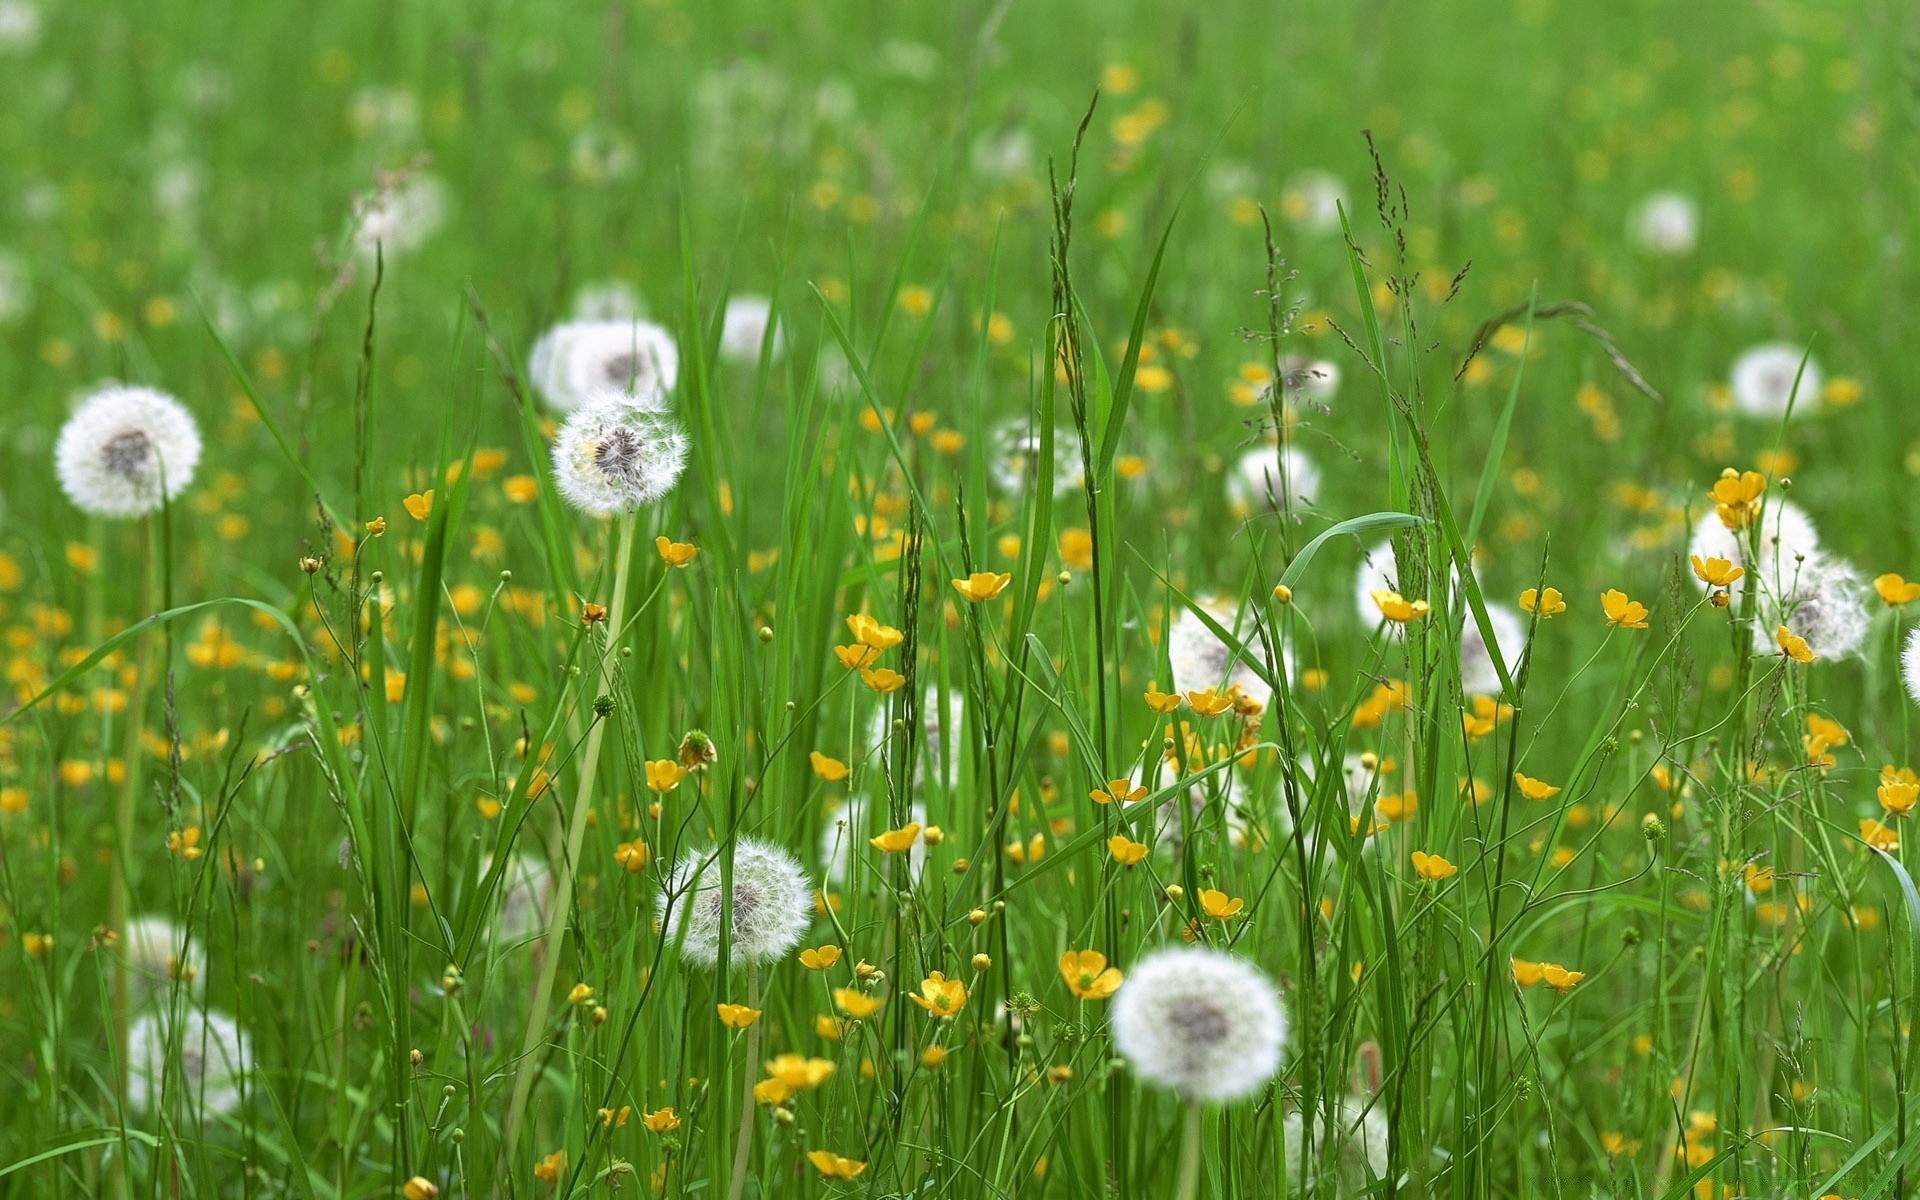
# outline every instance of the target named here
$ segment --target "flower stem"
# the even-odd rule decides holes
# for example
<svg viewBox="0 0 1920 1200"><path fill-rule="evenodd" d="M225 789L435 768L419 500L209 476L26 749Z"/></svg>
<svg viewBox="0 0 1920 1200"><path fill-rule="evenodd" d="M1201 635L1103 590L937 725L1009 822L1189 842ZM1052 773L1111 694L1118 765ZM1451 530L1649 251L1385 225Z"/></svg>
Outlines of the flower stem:
<svg viewBox="0 0 1920 1200"><path fill-rule="evenodd" d="M758 1060L761 1028L756 1019L747 1029L743 1075L742 1109L729 1188L729 1200L740 1200L744 1192L752 1134L755 1103L754 1090L755 1064ZM747 1008L758 1009L760 1002L757 961L749 957L746 964Z"/></svg>
<svg viewBox="0 0 1920 1200"><path fill-rule="evenodd" d="M1193 1200L1197 1197L1201 1160L1202 1111L1198 1102L1188 1101L1186 1108L1177 1200Z"/></svg>
<svg viewBox="0 0 1920 1200"><path fill-rule="evenodd" d="M568 829L566 852L553 888L552 917L542 945L545 954L523 1042L519 1068L501 1144L502 1155L512 1152L538 1070L539 1057L534 1053L544 1032L561 955L560 946L569 920L574 874L584 840L606 719L597 717L591 725L580 761L580 781ZM621 518L612 527L616 548L615 578L606 627L610 632L622 630L634 535L631 519ZM611 678L617 634L610 635L601 671L589 687Z"/></svg>

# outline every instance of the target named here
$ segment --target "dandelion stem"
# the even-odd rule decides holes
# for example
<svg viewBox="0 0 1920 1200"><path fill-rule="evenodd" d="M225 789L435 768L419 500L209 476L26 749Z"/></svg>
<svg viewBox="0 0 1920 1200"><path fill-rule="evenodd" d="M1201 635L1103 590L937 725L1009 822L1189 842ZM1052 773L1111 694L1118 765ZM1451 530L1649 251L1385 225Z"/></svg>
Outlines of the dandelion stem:
<svg viewBox="0 0 1920 1200"><path fill-rule="evenodd" d="M755 1064L759 1058L760 1024L756 1019L747 1029L743 1075L742 1109L729 1188L729 1200L740 1200L744 1192L751 1143L755 1102L754 1091ZM746 964L747 1007L757 1009L760 1003L757 961L749 957Z"/></svg>
<svg viewBox="0 0 1920 1200"><path fill-rule="evenodd" d="M554 887L551 919L543 944L545 952L520 1055L520 1064L501 1145L503 1155L515 1145L532 1087L539 1070L539 1056L534 1054L544 1030L561 955L560 947L569 920L575 870L582 850L606 719L594 719L580 761L580 782L569 824L566 849ZM631 519L623 518L615 522L612 534L616 543L616 567L607 628L614 631L622 630L634 535ZM610 637L594 688L611 676L614 660L614 637Z"/></svg>
<svg viewBox="0 0 1920 1200"><path fill-rule="evenodd" d="M1177 1200L1194 1200L1198 1193L1201 1153L1202 1111L1198 1101L1188 1101L1186 1108Z"/></svg>

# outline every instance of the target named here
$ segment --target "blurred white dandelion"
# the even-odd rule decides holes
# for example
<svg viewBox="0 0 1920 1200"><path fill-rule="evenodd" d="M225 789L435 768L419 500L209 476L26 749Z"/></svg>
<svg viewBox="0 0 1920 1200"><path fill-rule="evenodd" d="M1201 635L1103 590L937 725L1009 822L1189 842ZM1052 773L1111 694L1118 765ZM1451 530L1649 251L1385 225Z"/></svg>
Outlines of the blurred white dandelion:
<svg viewBox="0 0 1920 1200"><path fill-rule="evenodd" d="M165 995L177 981L186 992L197 992L204 967L204 951L198 943L190 943L185 933L166 917L155 913L128 919L118 937L119 952L136 993L143 996Z"/></svg>
<svg viewBox="0 0 1920 1200"><path fill-rule="evenodd" d="M784 333L777 325L769 298L756 295L740 295L729 298L723 317L719 349L720 357L725 361L747 365L757 364L771 329L771 356L777 360L784 352Z"/></svg>
<svg viewBox="0 0 1920 1200"><path fill-rule="evenodd" d="M100 516L120 518L144 516L180 494L191 482L201 454L201 440L194 418L176 399L153 388L108 384L84 399L60 431L55 448L56 472L63 492L81 509Z"/></svg>
<svg viewBox="0 0 1920 1200"><path fill-rule="evenodd" d="M1864 579L1848 562L1816 553L1798 563L1783 568L1784 577L1777 589L1763 582L1759 615L1754 623L1754 643L1759 654L1778 653L1777 627L1786 625L1791 633L1805 639L1811 652L1823 659L1842 659L1857 653L1864 641L1871 619L1868 598L1871 589Z"/></svg>
<svg viewBox="0 0 1920 1200"><path fill-rule="evenodd" d="M1111 1024L1116 1049L1140 1080L1175 1092L1186 1100L1228 1102L1262 1089L1278 1070L1287 1034L1285 1019L1271 980L1242 958L1212 949L1184 948L1156 951L1134 965L1113 1000Z"/></svg>
<svg viewBox="0 0 1920 1200"><path fill-rule="evenodd" d="M660 408L678 380L678 348L669 330L640 319L574 320L552 328L534 344L529 363L529 381L548 404L559 411L572 411L613 394L635 408Z"/></svg>
<svg viewBox="0 0 1920 1200"><path fill-rule="evenodd" d="M1730 386L1734 406L1741 414L1755 418L1777 420L1786 414L1791 399L1795 414L1804 414L1817 408L1821 401L1823 378L1819 365L1800 346L1784 342L1769 342L1752 347L1735 360L1731 371Z"/></svg>
<svg viewBox="0 0 1920 1200"><path fill-rule="evenodd" d="M1697 244L1699 228L1699 209L1690 197L1676 192L1664 191L1649 195L1636 206L1629 221L1629 233L1637 244L1654 254L1677 257L1690 253Z"/></svg>
<svg viewBox="0 0 1920 1200"><path fill-rule="evenodd" d="M417 171L386 178L378 188L357 198L354 204L352 246L361 259L371 262L377 252L387 262L420 246L440 230L445 220L447 188L437 177Z"/></svg>
<svg viewBox="0 0 1920 1200"><path fill-rule="evenodd" d="M1298 447L1262 445L1245 452L1227 474L1227 490L1229 499L1239 514L1261 509L1297 508L1311 504L1320 493L1319 469Z"/></svg>
<svg viewBox="0 0 1920 1200"><path fill-rule="evenodd" d="M231 1113L239 1107L244 1079L252 1064L250 1041L232 1018L218 1012L193 1009L182 1014L177 1021L165 1012L149 1011L136 1017L128 1029L128 1101L134 1109L150 1112L156 1110L164 1094L184 1111L205 1117ZM177 1061L176 1075L170 1064Z"/></svg>

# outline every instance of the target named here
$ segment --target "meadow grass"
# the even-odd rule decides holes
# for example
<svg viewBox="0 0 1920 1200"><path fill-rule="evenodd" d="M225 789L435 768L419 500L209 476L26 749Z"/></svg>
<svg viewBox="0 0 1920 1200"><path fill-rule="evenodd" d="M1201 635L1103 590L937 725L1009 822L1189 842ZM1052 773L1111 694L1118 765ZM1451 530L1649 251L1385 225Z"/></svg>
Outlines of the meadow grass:
<svg viewBox="0 0 1920 1200"><path fill-rule="evenodd" d="M1917 798L1902 673L1920 434L1904 392L1915 159L1908 14L1889 4L1617 5L1603 19L1556 0L1387 8L1330 4L869 10L656 0L588 6L85 7L0 1L0 391L10 404L0 489L0 962L0 1191L25 1196L1100 1196L1705 1197L1906 1195L1920 1165L1911 1012L1920 988L1920 906L1902 833ZM658 403L686 438L685 467L663 499L584 513L552 448L570 418L541 335L585 312L664 329L675 367ZM55 442L76 400L113 379L179 396L205 444L177 495L130 520L85 511L54 477ZM1188 945L1233 955L1285 1017L1273 1071L1234 990L1156 1018L1173 1066L1114 1037L1139 964ZM759 925L784 883L758 846L794 856L805 931ZM1248 1038L1181 1089L1179 1046L1224 1031ZM1684 198L1667 244L1642 214L1660 192ZM1784 343L1762 384L1734 377L1743 351ZM602 347L631 393L649 366Z"/></svg>

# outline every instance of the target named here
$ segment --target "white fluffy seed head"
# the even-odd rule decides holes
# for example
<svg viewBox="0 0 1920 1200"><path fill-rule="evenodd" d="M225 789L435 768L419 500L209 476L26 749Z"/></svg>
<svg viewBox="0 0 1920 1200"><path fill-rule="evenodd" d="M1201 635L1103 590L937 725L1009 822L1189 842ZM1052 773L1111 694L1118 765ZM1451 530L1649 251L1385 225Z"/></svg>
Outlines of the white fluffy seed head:
<svg viewBox="0 0 1920 1200"><path fill-rule="evenodd" d="M1036 432L1031 432L1023 420L1001 425L992 436L992 456L988 466L994 481L1005 494L1015 497L1024 496L1037 485L1040 473L1041 436ZM1081 488L1084 477L1081 442L1077 435L1065 429L1056 429L1054 437L1054 462L1053 489L1056 496Z"/></svg>
<svg viewBox="0 0 1920 1200"><path fill-rule="evenodd" d="M731 955L736 959L764 963L778 959L798 945L813 920L811 885L800 862L784 848L744 836L735 844L732 883ZM718 964L724 905L721 864L717 852L688 852L674 866L656 903L666 940L680 945L684 958L709 969Z"/></svg>
<svg viewBox="0 0 1920 1200"><path fill-rule="evenodd" d="M1228 496L1238 510L1244 512L1260 509L1278 509L1284 503L1296 508L1311 503L1320 495L1320 473L1310 459L1295 446L1278 447L1263 445L1243 453L1227 477Z"/></svg>
<svg viewBox="0 0 1920 1200"><path fill-rule="evenodd" d="M1848 562L1816 553L1799 564L1784 567L1782 586L1776 589L1763 582L1753 643L1760 654L1778 653L1777 630L1781 624L1806 641L1811 652L1822 659L1842 659L1858 653L1871 622L1868 585Z"/></svg>
<svg viewBox="0 0 1920 1200"><path fill-rule="evenodd" d="M509 945L542 935L547 931L554 881L551 868L539 859L526 854L516 854L507 862L496 890L497 915L494 924L494 933L499 945ZM493 859L490 855L481 863L482 878L492 869Z"/></svg>
<svg viewBox="0 0 1920 1200"><path fill-rule="evenodd" d="M1193 612L1184 607L1170 624L1167 648L1174 690L1181 692L1238 687L1245 697L1265 707L1271 701L1272 689L1250 664L1249 655L1263 654L1263 648L1251 621L1238 621L1234 607L1222 601L1206 598L1196 601L1223 627L1247 644L1248 654L1236 656L1234 648L1224 641Z"/></svg>
<svg viewBox="0 0 1920 1200"><path fill-rule="evenodd" d="M1901 656L1901 670L1902 678L1909 696L1916 705L1920 705L1920 627L1917 627L1908 634Z"/></svg>
<svg viewBox="0 0 1920 1200"><path fill-rule="evenodd" d="M1674 257L1683 256L1693 251L1698 239L1699 214L1697 205L1688 196L1675 192L1659 192L1648 196L1635 208L1628 230L1634 241L1653 254Z"/></svg>
<svg viewBox="0 0 1920 1200"><path fill-rule="evenodd" d="M1282 196L1282 213L1288 221L1312 233L1331 233L1340 230L1340 206L1343 200L1344 187L1337 178L1324 171L1308 170L1297 173L1288 182Z"/></svg>
<svg viewBox="0 0 1920 1200"><path fill-rule="evenodd" d="M674 418L666 413L635 408L614 396L575 410L568 418L554 444L552 452L556 489L574 507L596 516L619 516L665 497L677 483L684 468L688 449L687 439Z"/></svg>
<svg viewBox="0 0 1920 1200"><path fill-rule="evenodd" d="M1696 524L1688 554L1706 558L1720 558L1745 568L1748 576L1736 581L1729 591L1737 599L1751 576L1765 592L1780 593L1790 586L1798 565L1820 553L1819 532L1806 512L1791 501L1775 499L1766 501L1759 518L1757 555L1749 555L1747 548L1750 530L1729 530L1715 511L1707 511ZM1704 588L1691 571L1687 575Z"/></svg>
<svg viewBox="0 0 1920 1200"><path fill-rule="evenodd" d="M857 796L834 807L828 815L821 832L819 848L826 882L833 887L845 886L857 856L865 852L877 861L881 853L868 848L868 839L876 833L869 825L865 798ZM917 839L907 852L908 876L917 881L922 873L926 856L925 842ZM909 806L908 821L924 827L928 822L927 810L923 804L915 803Z"/></svg>
<svg viewBox="0 0 1920 1200"><path fill-rule="evenodd" d="M1461 636L1460 664L1462 690L1469 694L1494 694L1500 690L1499 674L1478 623L1470 611L1466 614ZM1510 675L1517 673L1520 658L1526 646L1526 623L1519 612L1502 604L1488 602L1486 609L1495 644Z"/></svg>
<svg viewBox="0 0 1920 1200"><path fill-rule="evenodd" d="M386 181L380 188L355 199L352 247L364 262L372 262L377 254L385 263L418 247L439 231L445 220L447 187L437 178L427 174L414 174Z"/></svg>
<svg viewBox="0 0 1920 1200"><path fill-rule="evenodd" d="M182 990L190 994L198 991L204 970L204 950L197 942L189 945L186 937L170 920L156 913L130 918L119 933L118 946L134 990L140 997L167 996L177 980Z"/></svg>
<svg viewBox="0 0 1920 1200"><path fill-rule="evenodd" d="M602 320L577 320L553 327L534 344L529 363L529 381L550 407L563 412L577 410L615 395L634 408L664 409L666 398L677 383L678 349L669 330L638 318Z"/></svg>
<svg viewBox="0 0 1920 1200"><path fill-rule="evenodd" d="M1796 416L1818 408L1822 398L1823 377L1818 364L1809 357L1805 358L1804 373L1801 366L1805 351L1803 347L1784 342L1771 342L1754 346L1742 354L1733 364L1730 387L1735 408L1745 416L1778 421L1786 412L1791 398Z"/></svg>
<svg viewBox="0 0 1920 1200"><path fill-rule="evenodd" d="M1286 1023L1271 980L1239 956L1200 947L1156 951L1133 966L1113 1001L1111 1020L1115 1046L1140 1080L1174 1091L1187 1100L1233 1101L1261 1089L1278 1070L1287 1034Z"/></svg>
<svg viewBox="0 0 1920 1200"><path fill-rule="evenodd" d="M777 361L785 350L783 331L776 325L769 298L755 295L741 295L730 298L723 315L719 354L723 360L741 365L757 365L770 328L772 332L771 355Z"/></svg>
<svg viewBox="0 0 1920 1200"><path fill-rule="evenodd" d="M82 510L105 517L126 518L146 515L181 493L192 480L201 452L201 439L193 416L174 398L151 388L107 385L84 399L60 431L55 448L56 472L63 492Z"/></svg>
<svg viewBox="0 0 1920 1200"><path fill-rule="evenodd" d="M1300 399L1321 404L1331 401L1337 393L1342 378L1338 364L1328 360L1309 359L1303 356L1291 356L1282 363L1284 394L1289 400Z"/></svg>
<svg viewBox="0 0 1920 1200"><path fill-rule="evenodd" d="M159 1105L164 1091L177 1110L206 1117L232 1112L240 1106L242 1082L252 1062L248 1040L232 1018L218 1012L189 1009L176 1020L165 1012L149 1011L135 1018L128 1030L128 1101L134 1109L151 1112ZM178 1073L173 1073L169 1064L177 1059Z"/></svg>
<svg viewBox="0 0 1920 1200"><path fill-rule="evenodd" d="M1355 1099L1343 1098L1336 1105L1331 1128L1325 1112L1316 1110L1310 1151L1305 1136L1305 1124L1299 1111L1288 1114L1283 1123L1287 1189L1311 1194L1322 1183L1332 1184L1331 1194L1338 1196L1357 1195L1372 1181L1384 1178L1389 1166L1389 1125L1378 1104L1367 1107Z"/></svg>

